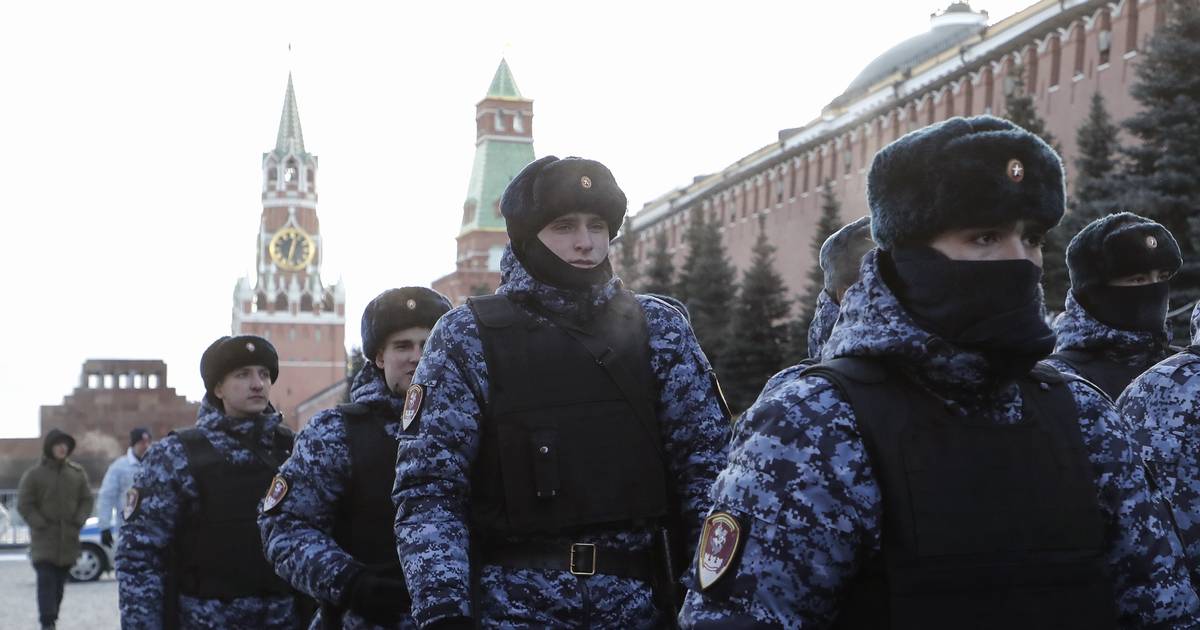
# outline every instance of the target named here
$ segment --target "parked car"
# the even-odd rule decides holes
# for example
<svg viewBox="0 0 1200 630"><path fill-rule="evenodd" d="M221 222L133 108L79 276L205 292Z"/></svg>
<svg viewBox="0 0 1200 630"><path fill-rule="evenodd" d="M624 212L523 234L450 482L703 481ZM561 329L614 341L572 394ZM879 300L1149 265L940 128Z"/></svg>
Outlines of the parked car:
<svg viewBox="0 0 1200 630"><path fill-rule="evenodd" d="M81 552L75 564L69 571L69 576L72 581L84 582L97 580L103 573L114 570L115 547L102 545L98 517L89 517L80 533Z"/></svg>

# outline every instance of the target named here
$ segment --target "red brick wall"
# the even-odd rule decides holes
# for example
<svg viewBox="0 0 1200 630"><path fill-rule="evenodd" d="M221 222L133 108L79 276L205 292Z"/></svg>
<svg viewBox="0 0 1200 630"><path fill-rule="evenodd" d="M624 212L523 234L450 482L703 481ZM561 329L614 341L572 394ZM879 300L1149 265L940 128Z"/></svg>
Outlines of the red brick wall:
<svg viewBox="0 0 1200 630"><path fill-rule="evenodd" d="M815 263L811 255L811 242L820 210L819 182L829 177L842 207L842 219L847 222L866 214L866 174L872 158L881 147L908 132L955 115L1004 114L1005 79L1011 64L1025 59L1026 77L1034 79L1029 86L1039 113L1057 139L1068 170L1068 187L1076 151L1075 132L1086 115L1092 92L1100 91L1115 122L1125 119L1138 108L1129 93L1139 53L1160 21L1166 0L1124 0L1119 16L1106 3L1062 28L1066 35L1046 34L1034 41L1000 53L916 94L911 94L885 108L842 128L793 155L788 155L753 174L745 175L691 203L678 205L669 216L638 231L635 254L643 269L659 232L666 232L677 270L684 262L685 248L681 246L691 209L696 203L721 222L723 241L730 258L740 272L748 267L762 216L770 242L776 247L777 270L783 275L793 296L804 295L807 270ZM1098 41L1105 25L1110 26L1111 46L1106 64L1101 63ZM615 245L613 261L619 261L621 243ZM1082 57L1076 56L1082 36ZM1053 52L1060 36L1058 56Z"/></svg>
<svg viewBox="0 0 1200 630"><path fill-rule="evenodd" d="M86 468L93 485L98 486L110 462L127 450L130 430L140 427L149 428L156 440L164 437L169 431L192 426L195 422L200 403L190 402L165 383L166 365L160 361L89 360L84 365L80 385L58 405L41 406L39 435L44 436L52 427L62 430L75 437L77 445L72 457ZM0 440L0 488L13 488L24 470L37 462L41 455L42 437L31 439ZM152 373L162 376L158 387L150 388L143 382L141 387L120 387L117 379L111 379L111 386L106 386L103 378L89 387L89 374L114 376L131 372Z"/></svg>
<svg viewBox="0 0 1200 630"><path fill-rule="evenodd" d="M492 247L502 247L508 243L507 233L495 231L474 231L459 236L457 240L458 257L456 271L433 282L432 288L450 298L454 305L464 304L467 297L478 294L477 287L486 287L489 294L499 286L501 273L488 270L489 254ZM464 252L473 252L468 257Z"/></svg>

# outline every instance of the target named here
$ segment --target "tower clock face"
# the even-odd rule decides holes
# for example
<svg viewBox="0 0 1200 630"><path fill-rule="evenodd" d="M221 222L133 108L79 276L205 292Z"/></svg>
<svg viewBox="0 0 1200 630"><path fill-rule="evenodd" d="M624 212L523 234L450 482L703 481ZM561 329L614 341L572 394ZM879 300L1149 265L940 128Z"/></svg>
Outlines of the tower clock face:
<svg viewBox="0 0 1200 630"><path fill-rule="evenodd" d="M271 258L277 266L283 269L294 271L303 269L313 260L315 253L315 245L311 237L295 227L287 227L275 233L269 244L269 253Z"/></svg>

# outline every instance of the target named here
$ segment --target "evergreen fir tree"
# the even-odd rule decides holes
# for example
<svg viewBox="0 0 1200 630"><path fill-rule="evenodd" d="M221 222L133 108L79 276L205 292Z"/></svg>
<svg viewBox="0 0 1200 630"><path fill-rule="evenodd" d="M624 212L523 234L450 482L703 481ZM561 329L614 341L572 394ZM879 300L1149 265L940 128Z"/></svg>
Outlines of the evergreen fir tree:
<svg viewBox="0 0 1200 630"><path fill-rule="evenodd" d="M1041 138L1057 152L1060 152L1055 137L1050 133L1046 129L1044 120L1037 114L1032 95L1028 93L1025 84L1024 67L1020 65L1015 65L1010 69L1011 91L1005 96L1005 113L1004 118Z"/></svg>
<svg viewBox="0 0 1200 630"><path fill-rule="evenodd" d="M635 255L635 250L637 241L636 234L627 222L622 231L619 241L621 248L618 273L626 288L632 291L637 291L640 284L640 270Z"/></svg>
<svg viewBox="0 0 1200 630"><path fill-rule="evenodd" d="M675 285L674 281L675 271L671 254L667 251L668 247L666 234L661 232L655 237L654 249L649 258L649 264L641 285L638 289L641 293L673 294Z"/></svg>
<svg viewBox="0 0 1200 630"><path fill-rule="evenodd" d="M676 297L685 303L691 314L693 328L702 347L715 369L719 372L724 368L733 300L736 296L735 271L727 258L716 221L708 221L699 205L692 208L689 224L684 239L687 249L687 255L679 276Z"/></svg>
<svg viewBox="0 0 1200 630"><path fill-rule="evenodd" d="M1154 219L1169 229L1180 243L1185 264L1172 282L1172 309L1179 309L1195 301L1200 295L1200 175L1200 63L1200 5L1194 0L1178 0L1169 3L1166 22L1158 29L1136 67L1136 78L1130 92L1141 106L1140 111L1125 121L1122 126L1136 142L1123 151L1127 159L1118 182L1120 208ZM1188 312L1186 308L1173 321L1177 340L1189 339Z"/></svg>
<svg viewBox="0 0 1200 630"><path fill-rule="evenodd" d="M774 259L775 248L767 239L764 220L760 217L759 224L760 232L754 247L751 266L744 273L741 288L741 294L734 308L730 336L735 352L729 353L725 360L724 383L729 405L737 411L748 408L769 378L783 367L784 355L788 334L788 327L785 319L790 311L784 280L775 270Z"/></svg>
<svg viewBox="0 0 1200 630"><path fill-rule="evenodd" d="M1078 155L1074 162L1075 177L1073 194L1068 203L1068 210L1058 227L1048 234L1043 253L1043 260L1064 261L1063 265L1053 264L1045 267L1043 278L1047 307L1054 311L1062 311L1069 286L1069 277L1065 263L1065 251L1071 239L1090 222L1116 210L1115 192L1113 185L1116 166L1115 154L1118 149L1118 129L1107 112L1102 95L1097 91L1092 97L1088 115L1077 131Z"/></svg>
<svg viewBox="0 0 1200 630"><path fill-rule="evenodd" d="M345 390L341 402L346 403L350 402L351 390L354 379L365 364L366 360L360 347L354 346L347 357L346 366Z"/></svg>
<svg viewBox="0 0 1200 630"><path fill-rule="evenodd" d="M808 273L806 291L800 299L798 317L790 324L788 347L785 358L789 364L795 364L808 357L808 343L807 338L809 326L815 314L816 305L820 293L824 288L824 276L819 264L819 256L821 248L825 241L842 226L840 202L833 192L832 185L828 180L822 187L821 214L810 244L813 261Z"/></svg>

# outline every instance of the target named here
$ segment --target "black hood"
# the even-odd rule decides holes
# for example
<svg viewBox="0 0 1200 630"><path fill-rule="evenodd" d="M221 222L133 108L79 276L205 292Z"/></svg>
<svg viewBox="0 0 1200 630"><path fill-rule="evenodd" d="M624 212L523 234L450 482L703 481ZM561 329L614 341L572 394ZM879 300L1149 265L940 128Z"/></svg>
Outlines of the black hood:
<svg viewBox="0 0 1200 630"><path fill-rule="evenodd" d="M76 442L74 438L65 432L58 429L51 429L45 437L43 447L43 453L47 458L54 459L51 450L54 445L59 442L65 442L68 446L68 456L75 450Z"/></svg>

